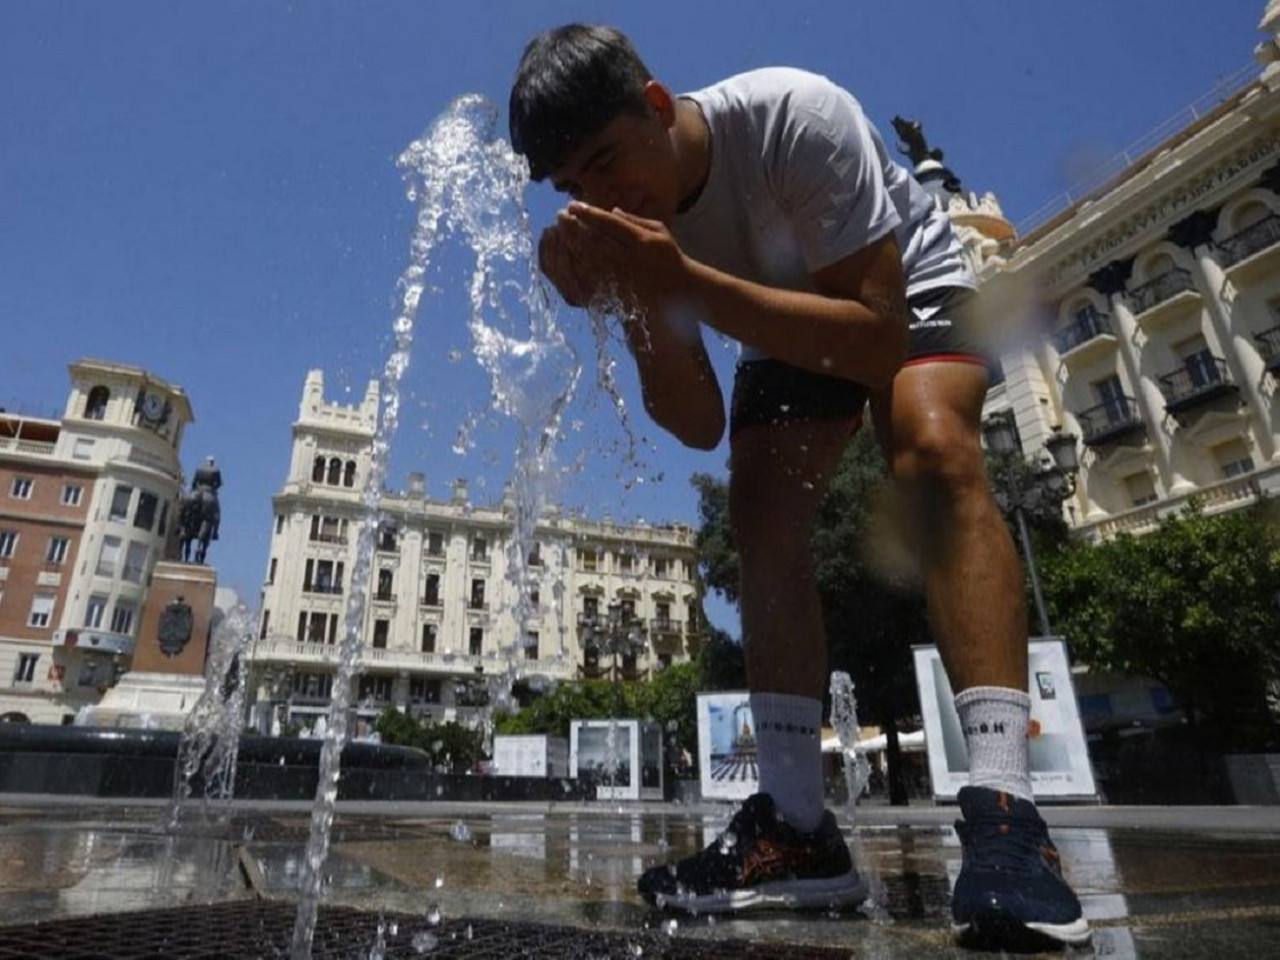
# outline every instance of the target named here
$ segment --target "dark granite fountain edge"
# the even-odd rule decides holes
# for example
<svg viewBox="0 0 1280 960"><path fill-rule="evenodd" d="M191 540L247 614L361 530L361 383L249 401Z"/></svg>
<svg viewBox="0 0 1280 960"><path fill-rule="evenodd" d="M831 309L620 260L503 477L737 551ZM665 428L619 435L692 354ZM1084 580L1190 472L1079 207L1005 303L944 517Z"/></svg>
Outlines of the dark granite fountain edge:
<svg viewBox="0 0 1280 960"><path fill-rule="evenodd" d="M168 731L0 724L0 794L32 794L104 797L165 798L172 796L180 734ZM501 802L508 801L552 801L585 799L593 795L594 787L579 780L441 774L432 770L429 757L421 750L404 747L352 742L343 749L340 800ZM321 740L244 736L241 740L234 792L237 799L310 801L315 796ZM198 779L193 786L197 794L203 789Z"/></svg>

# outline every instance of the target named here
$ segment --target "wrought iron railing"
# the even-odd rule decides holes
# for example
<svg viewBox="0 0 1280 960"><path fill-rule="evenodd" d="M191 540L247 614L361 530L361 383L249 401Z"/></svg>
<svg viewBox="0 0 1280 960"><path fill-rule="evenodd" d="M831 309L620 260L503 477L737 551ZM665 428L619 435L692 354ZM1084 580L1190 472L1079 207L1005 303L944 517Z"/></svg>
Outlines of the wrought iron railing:
<svg viewBox="0 0 1280 960"><path fill-rule="evenodd" d="M658 617L650 619L650 630L655 633L673 634L680 634L683 630L683 622L669 617Z"/></svg>
<svg viewBox="0 0 1280 960"><path fill-rule="evenodd" d="M1280 325L1279 325L1254 335L1254 339L1258 344L1259 352L1266 363L1267 369L1273 371L1280 369Z"/></svg>
<svg viewBox="0 0 1280 960"><path fill-rule="evenodd" d="M1135 400L1127 396L1110 400L1079 413L1077 417L1086 444L1097 445L1116 439L1125 434L1142 426L1140 411Z"/></svg>
<svg viewBox="0 0 1280 960"><path fill-rule="evenodd" d="M1218 392L1223 388L1231 385L1230 375L1225 361L1207 354L1201 354L1188 359L1184 367L1176 371L1159 377L1162 392L1170 406L1182 405L1205 395Z"/></svg>
<svg viewBox="0 0 1280 960"><path fill-rule="evenodd" d="M1130 291L1129 296L1135 314L1141 314L1171 299L1183 291L1195 291L1195 285L1190 271L1183 268L1174 267L1160 274L1151 280Z"/></svg>
<svg viewBox="0 0 1280 960"><path fill-rule="evenodd" d="M1222 265L1229 267L1268 247L1280 243L1280 215L1272 214L1218 243Z"/></svg>
<svg viewBox="0 0 1280 960"><path fill-rule="evenodd" d="M1113 334L1109 316L1096 310L1080 312L1074 322L1053 334L1053 341L1059 353L1065 353L1099 336Z"/></svg>

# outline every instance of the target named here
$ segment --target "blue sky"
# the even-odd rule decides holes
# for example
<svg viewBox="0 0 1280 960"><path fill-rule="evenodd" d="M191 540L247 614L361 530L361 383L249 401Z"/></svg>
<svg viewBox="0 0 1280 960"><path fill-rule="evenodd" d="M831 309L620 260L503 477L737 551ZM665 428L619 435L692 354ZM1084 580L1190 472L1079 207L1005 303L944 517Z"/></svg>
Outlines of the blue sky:
<svg viewBox="0 0 1280 960"><path fill-rule="evenodd" d="M851 89L884 131L895 112L919 119L969 189L994 190L1015 223L1068 186L1070 170L1123 149L1249 61L1264 0L1081 0L1068 4L925 0L916 3L740 2L368 2L72 2L5 0L0 15L0 407L57 416L65 400L67 363L88 356L142 366L187 389L197 415L182 456L189 474L206 454L216 455L224 471L223 538L211 553L224 583L255 599L265 567L272 495L284 479L304 375L313 366L326 370L329 399L357 400L388 354L396 281L405 263L412 215L394 159L458 94L480 92L503 106L519 52L536 31L573 20L613 23L630 33L656 75L678 90L695 88L742 69L781 63L821 71ZM496 495L510 466L503 431L478 431L475 450L461 458L449 449L460 420L485 399L482 379L468 360L449 362L448 352L467 348L464 317L448 297L424 301L390 483L402 487L408 470L425 472L430 493L444 497L452 477L469 476L478 501ZM635 474L616 457L600 453L565 485L564 500L597 516L696 523L696 502L686 478L695 470L723 472L726 450L694 454L638 423L650 440L643 486L624 494L621 481ZM572 416L598 446L619 435L607 406L583 396ZM535 222L546 222L558 201L545 186L529 196ZM453 252L439 265L443 284L465 282L464 260ZM716 345L711 351L728 384L733 351ZM639 412L633 378L623 362L623 388ZM580 333L584 319L563 308L561 322Z"/></svg>

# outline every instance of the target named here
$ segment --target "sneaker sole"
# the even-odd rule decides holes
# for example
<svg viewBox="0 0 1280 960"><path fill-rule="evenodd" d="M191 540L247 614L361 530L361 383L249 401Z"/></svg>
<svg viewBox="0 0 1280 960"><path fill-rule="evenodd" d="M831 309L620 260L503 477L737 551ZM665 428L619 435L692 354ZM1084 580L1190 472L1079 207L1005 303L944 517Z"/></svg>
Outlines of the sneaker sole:
<svg viewBox="0 0 1280 960"><path fill-rule="evenodd" d="M867 884L854 869L839 877L818 879L777 881L742 890L730 890L704 895L656 895L654 902L659 908L680 910L692 914L711 914L773 909L812 910L861 905L868 897Z"/></svg>
<svg viewBox="0 0 1280 960"><path fill-rule="evenodd" d="M1082 917L1067 924L1025 923L1005 911L992 910L979 913L969 924L953 924L953 930L960 938L962 945L987 949L1034 951L1066 945L1079 946L1089 941L1092 931L1087 921Z"/></svg>

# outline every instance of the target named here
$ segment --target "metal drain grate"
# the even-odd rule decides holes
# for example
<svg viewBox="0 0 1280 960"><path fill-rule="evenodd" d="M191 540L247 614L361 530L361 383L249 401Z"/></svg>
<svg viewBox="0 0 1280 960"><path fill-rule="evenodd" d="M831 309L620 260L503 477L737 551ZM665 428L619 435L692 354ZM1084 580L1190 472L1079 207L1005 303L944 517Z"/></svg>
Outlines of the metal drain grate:
<svg viewBox="0 0 1280 960"><path fill-rule="evenodd" d="M669 938L646 931L627 933L590 931L569 927L458 918L432 926L421 916L379 914L343 907L321 908L313 948L313 960L351 960L369 955L381 924L386 960L511 960L515 958L634 960L638 957L671 960L848 960L851 952L813 947ZM0 927L0 959L55 957L64 960L252 960L287 957L294 924L295 906L284 902L242 901L212 905L121 913Z"/></svg>

